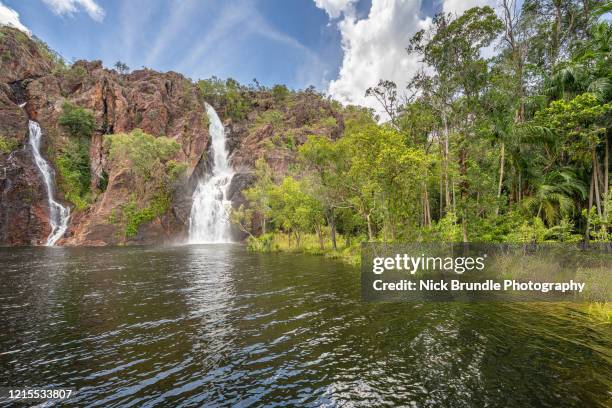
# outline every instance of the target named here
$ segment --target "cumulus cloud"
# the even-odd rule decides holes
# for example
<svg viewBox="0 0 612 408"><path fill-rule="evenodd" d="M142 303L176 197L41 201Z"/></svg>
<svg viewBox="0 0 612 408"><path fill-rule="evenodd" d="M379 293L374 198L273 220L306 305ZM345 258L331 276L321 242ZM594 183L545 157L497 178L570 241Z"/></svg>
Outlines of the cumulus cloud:
<svg viewBox="0 0 612 408"><path fill-rule="evenodd" d="M338 78L329 83L328 92L332 97L343 103L356 104L371 107L382 113L375 100L365 97L365 91L368 87L376 85L379 79L391 80L397 83L399 89L404 89L410 79L421 66L418 56L410 55L406 50L409 40L416 31L428 27L432 19L428 17L422 18L420 12L421 4L420 0L372 0L372 6L367 18L358 20L348 14L338 24L342 39L343 59Z"/></svg>
<svg viewBox="0 0 612 408"><path fill-rule="evenodd" d="M351 1L335 0L314 0L317 6L325 9L332 18L344 13L343 17L337 22L340 33L344 55L338 76L335 80L330 81L327 93L344 104L356 104L373 108L385 119L386 115L374 99L365 97L365 91L368 87L375 86L380 79L390 80L396 83L400 92L404 90L408 82L423 66L417 55L411 55L406 51L410 38L419 30L429 28L433 16L423 16L421 10L422 0L373 0L369 14L366 18L358 20L352 12ZM472 7L488 5L494 7L497 0L445 0L442 4L442 11L459 14ZM484 56L489 57L493 52L492 46L482 51ZM330 4L338 7L333 8Z"/></svg>
<svg viewBox="0 0 612 408"><path fill-rule="evenodd" d="M326 11L330 18L338 18L344 12L348 11L352 8L352 4L358 0L314 0L317 7Z"/></svg>
<svg viewBox="0 0 612 408"><path fill-rule="evenodd" d="M5 25L12 26L20 30L30 34L30 32L25 25L22 24L19 18L19 14L14 10L6 6L0 2L0 25Z"/></svg>
<svg viewBox="0 0 612 408"><path fill-rule="evenodd" d="M94 0L43 0L54 13L58 15L66 15L71 16L83 9L93 20L100 22L105 18L105 10L97 4Z"/></svg>
<svg viewBox="0 0 612 408"><path fill-rule="evenodd" d="M446 13L453 13L458 15L471 8L476 7L481 7L487 5L494 7L496 4L495 0L445 0L443 3L443 11Z"/></svg>

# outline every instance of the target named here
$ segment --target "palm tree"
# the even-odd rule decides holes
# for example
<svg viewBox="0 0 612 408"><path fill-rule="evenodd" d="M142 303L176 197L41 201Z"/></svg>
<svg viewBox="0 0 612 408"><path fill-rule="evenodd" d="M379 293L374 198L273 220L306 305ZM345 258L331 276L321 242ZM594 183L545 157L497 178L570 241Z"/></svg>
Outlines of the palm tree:
<svg viewBox="0 0 612 408"><path fill-rule="evenodd" d="M533 195L525 198L523 202L524 207L530 212L541 218L550 226L554 225L561 218L572 215L575 208L575 198L585 199L587 194L587 190L585 185L576 175L571 169L561 169L552 171L546 174L542 183L537 186Z"/></svg>
<svg viewBox="0 0 612 408"><path fill-rule="evenodd" d="M609 101L612 94L612 79L610 75L612 60L612 26L608 21L603 21L592 26L586 39L577 43L572 53L572 58L568 61L558 65L551 76L545 82L545 93L550 99L570 98L584 92L594 93L602 101Z"/></svg>

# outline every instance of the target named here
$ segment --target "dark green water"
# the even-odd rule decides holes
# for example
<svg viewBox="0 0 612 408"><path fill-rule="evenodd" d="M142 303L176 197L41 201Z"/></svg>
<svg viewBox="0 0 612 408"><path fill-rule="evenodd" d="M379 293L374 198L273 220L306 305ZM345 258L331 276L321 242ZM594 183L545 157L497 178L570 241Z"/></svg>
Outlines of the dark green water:
<svg viewBox="0 0 612 408"><path fill-rule="evenodd" d="M0 249L0 386L74 387L78 395L62 406L311 406L520 407L607 406L611 403L612 335L610 325L595 322L576 308L552 304L363 304L360 299L358 270L319 257L248 253L239 245L162 248L66 249Z"/></svg>

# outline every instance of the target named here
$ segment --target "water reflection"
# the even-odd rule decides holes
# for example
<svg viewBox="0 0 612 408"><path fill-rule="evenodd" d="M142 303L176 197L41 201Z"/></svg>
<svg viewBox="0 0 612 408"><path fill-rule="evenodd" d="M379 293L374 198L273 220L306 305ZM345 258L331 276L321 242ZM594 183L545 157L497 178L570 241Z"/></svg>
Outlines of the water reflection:
<svg viewBox="0 0 612 408"><path fill-rule="evenodd" d="M70 386L80 391L72 403L78 406L200 406L205 405L368 406L606 406L610 388L610 326L592 323L584 314L565 305L467 304L365 304L361 302L358 271L320 257L274 254L249 254L239 244L153 248L0 249L0 317L4 330L0 331L0 385Z"/></svg>

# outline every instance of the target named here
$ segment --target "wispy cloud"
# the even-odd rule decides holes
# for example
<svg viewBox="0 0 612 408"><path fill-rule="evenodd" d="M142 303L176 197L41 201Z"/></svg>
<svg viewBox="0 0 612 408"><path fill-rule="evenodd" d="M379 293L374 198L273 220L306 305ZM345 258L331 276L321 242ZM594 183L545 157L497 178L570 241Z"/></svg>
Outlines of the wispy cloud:
<svg viewBox="0 0 612 408"><path fill-rule="evenodd" d="M158 62L158 58L163 55L164 51L168 50L179 36L183 34L186 27L192 20L192 18L196 11L196 7L206 5L206 2L195 0L183 0L185 1L172 2L171 9L168 17L166 21L160 24L159 33L152 47L149 52L145 61L145 66L154 66Z"/></svg>
<svg viewBox="0 0 612 408"><path fill-rule="evenodd" d="M138 42L143 40L144 36L143 32L145 27L152 24L149 23L158 4L149 0L133 0L122 2L119 20L120 20L121 36L123 46L121 52L122 57L127 61L133 61L134 57L134 49Z"/></svg>
<svg viewBox="0 0 612 408"><path fill-rule="evenodd" d="M202 72L203 68L212 68L211 58L214 54L214 66L218 69L225 59L231 59L242 46L244 41L252 41L255 36L269 40L284 46L289 50L297 51L303 60L295 73L295 81L303 86L313 84L319 86L323 85L325 65L317 54L297 40L272 26L257 9L252 1L246 0L237 2L226 3L214 20L214 24L207 29L206 35L175 68L178 72L190 72L197 71Z"/></svg>
<svg viewBox="0 0 612 408"><path fill-rule="evenodd" d="M234 36L234 40L239 39L235 30L238 25L248 24L248 20L253 10L247 2L236 2L234 3L228 3L221 11L215 20L214 24L207 29L206 36L198 42L197 46L191 49L188 55L174 68L180 72L187 71L200 62L203 56L214 47L218 46L220 42L224 41ZM244 31L241 27L241 38L244 34Z"/></svg>
<svg viewBox="0 0 612 408"><path fill-rule="evenodd" d="M97 4L94 0L42 0L56 15L65 15L72 16L82 9L94 20L100 22L104 20L105 14L104 9Z"/></svg>
<svg viewBox="0 0 612 408"><path fill-rule="evenodd" d="M0 1L0 25L7 25L12 26L25 32L30 34L29 30L26 26L22 24L19 18L19 14L14 10L6 6Z"/></svg>

